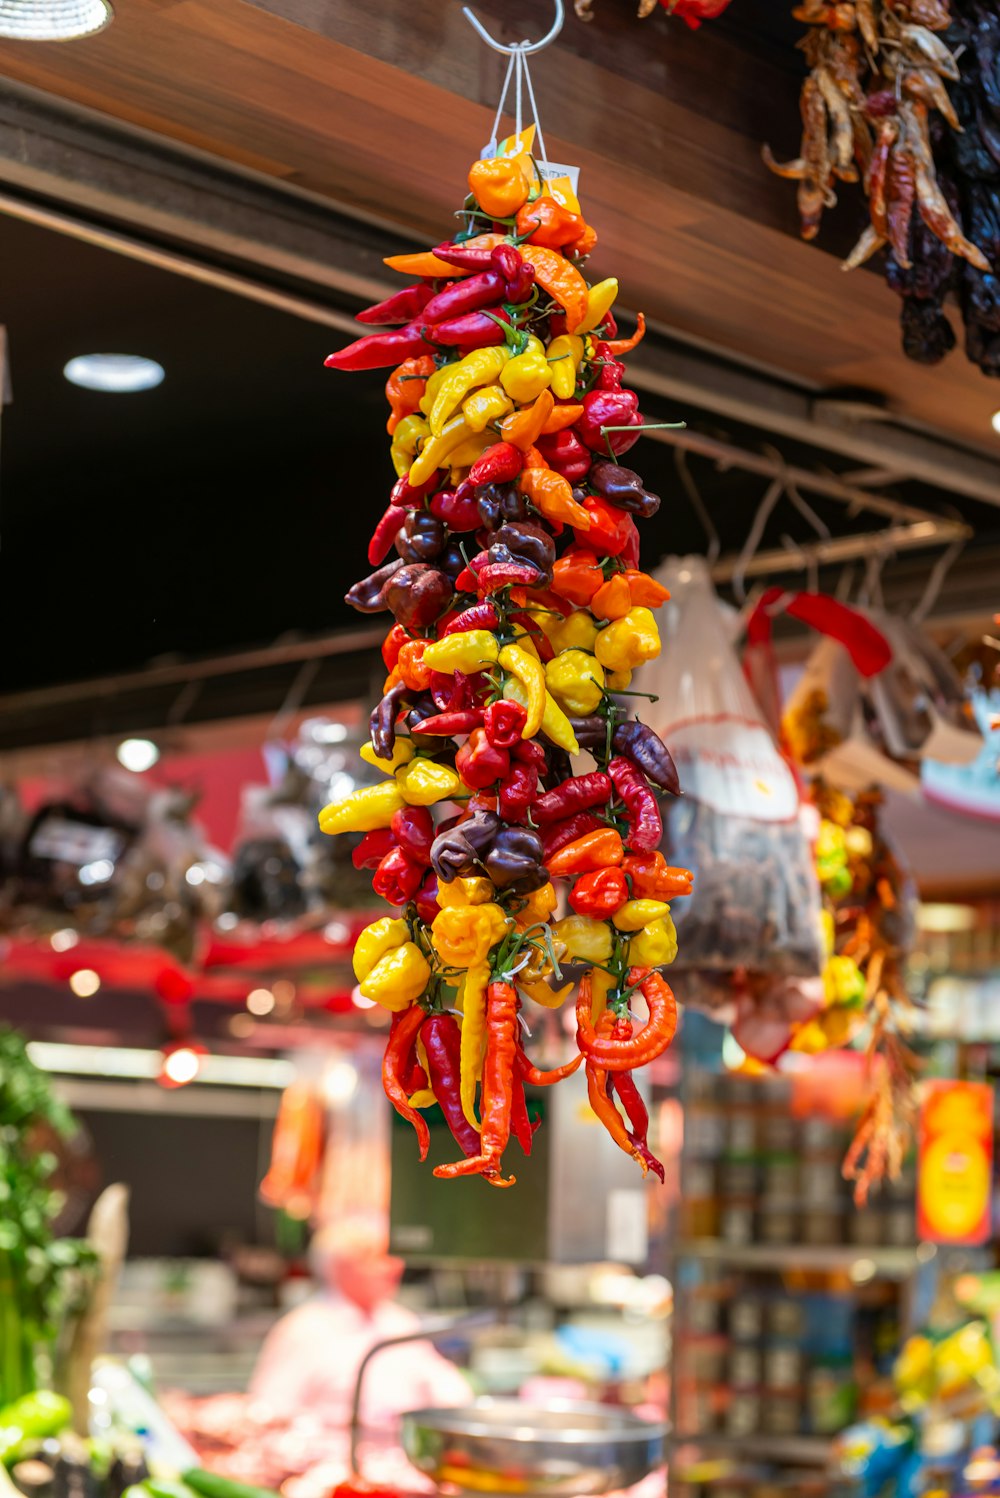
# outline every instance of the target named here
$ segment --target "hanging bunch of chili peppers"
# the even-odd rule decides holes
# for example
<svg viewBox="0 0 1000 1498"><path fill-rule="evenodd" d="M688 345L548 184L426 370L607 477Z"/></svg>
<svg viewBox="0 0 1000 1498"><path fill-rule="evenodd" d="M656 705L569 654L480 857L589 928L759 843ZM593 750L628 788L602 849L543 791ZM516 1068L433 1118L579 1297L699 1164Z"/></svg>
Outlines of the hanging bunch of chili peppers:
<svg viewBox="0 0 1000 1498"><path fill-rule="evenodd" d="M691 891L691 873L665 865L658 794L679 792L672 756L651 729L629 717L622 703L633 669L660 652L654 612L667 593L639 567L637 520L655 514L660 502L620 460L641 435L643 420L620 359L644 334L620 340L611 309L619 287L613 278L590 286L580 270L597 237L580 213L542 188L529 154L477 161L470 170L464 232L428 253L392 257L386 262L414 282L359 318L381 328L329 357L328 366L349 371L389 367L391 454L398 478L368 549L373 571L346 596L362 612L394 615L382 651L388 674L362 755L388 778L324 809L319 824L328 833L364 833L353 858L396 912L373 922L358 939L353 961L362 994L394 1011L382 1072L385 1090L397 1111L414 1125L423 1160L430 1136L420 1108L439 1103L462 1157L435 1169L442 1178L478 1174L497 1186L513 1184L502 1163L511 1135L528 1154L532 1135L523 1086L553 1084L586 1064L591 1104L624 1152L663 1175L647 1144L648 1118L631 1073L669 1046L676 1026L675 998L658 969L677 953L668 900ZM574 991L560 964L585 965L577 1003L578 1056L557 1071L538 1071L522 1047L522 1003L554 1010ZM570 913L559 919L555 880L567 881ZM595 768L574 775L570 755L589 753ZM649 1010L644 1024L632 1019L637 994Z"/></svg>

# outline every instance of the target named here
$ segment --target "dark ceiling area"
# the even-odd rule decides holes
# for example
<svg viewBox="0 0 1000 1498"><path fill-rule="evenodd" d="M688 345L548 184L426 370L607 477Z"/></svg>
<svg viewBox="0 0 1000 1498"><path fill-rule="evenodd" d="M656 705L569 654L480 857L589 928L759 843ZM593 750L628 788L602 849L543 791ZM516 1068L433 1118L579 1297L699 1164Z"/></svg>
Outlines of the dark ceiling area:
<svg viewBox="0 0 1000 1498"><path fill-rule="evenodd" d="M323 368L323 358L345 335L57 233L0 215L0 323L7 325L13 401L3 412L0 458L4 504L3 628L7 642L0 683L5 692L138 669L162 657L196 657L369 623L345 607L342 594L365 570L365 543L392 485L381 375L339 375ZM631 455L665 503L643 534L650 564L669 552L705 551L705 534L678 482L671 449L650 439ZM129 352L156 358L167 373L157 390L128 395L95 394L68 384L61 371L69 357L89 352ZM768 482L692 458L691 466L728 551L739 550ZM653 420L682 420L705 432L756 447L760 434L699 412L644 399L642 408ZM963 500L960 513L976 530L972 559L1000 542L1000 509ZM767 547L811 535L798 513L779 504L765 537ZM818 499L816 509L835 533L883 523L849 516L841 506ZM918 597L931 553L898 563L898 586ZM892 491L900 498L944 511L942 494L908 482ZM815 464L818 454L782 443L785 458ZM827 467L853 466L823 453Z"/></svg>

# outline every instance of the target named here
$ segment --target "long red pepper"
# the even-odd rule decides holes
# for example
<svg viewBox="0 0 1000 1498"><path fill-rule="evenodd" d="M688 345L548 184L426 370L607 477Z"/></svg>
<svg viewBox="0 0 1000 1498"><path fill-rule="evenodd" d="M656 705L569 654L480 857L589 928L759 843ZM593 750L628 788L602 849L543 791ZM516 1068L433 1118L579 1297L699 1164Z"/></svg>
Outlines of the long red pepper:
<svg viewBox="0 0 1000 1498"><path fill-rule="evenodd" d="M408 1078L411 1054L426 1013L418 1004L413 1004L401 1014L391 1030L382 1062L382 1078L385 1094L398 1113L412 1124L417 1134L421 1161L425 1160L429 1146L429 1127L419 1112L410 1106L405 1083Z"/></svg>
<svg viewBox="0 0 1000 1498"><path fill-rule="evenodd" d="M467 1157L478 1156L480 1149L480 1135L465 1117L460 1096L460 1031L454 1016L449 1013L431 1014L423 1023L420 1034L423 1041L430 1074L430 1083L452 1135Z"/></svg>
<svg viewBox="0 0 1000 1498"><path fill-rule="evenodd" d="M649 1011L648 1021L635 1035L627 1039L603 1036L595 1031L592 1016L591 979L589 974L584 976L579 986L577 1004L577 1043L582 1053L600 1066L613 1071L631 1071L653 1060L669 1046L676 1032L677 1018L676 1000L666 980L655 970L632 968L628 974L628 986L638 985Z"/></svg>
<svg viewBox="0 0 1000 1498"><path fill-rule="evenodd" d="M501 1156L509 1141L511 1125L511 1083L515 1062L519 1029L517 992L513 985L500 979L489 983L487 994L487 1044L484 1064L480 1107L481 1119L481 1154L468 1159L435 1167L434 1175L440 1178L453 1178L464 1175L481 1174L493 1185L505 1187L515 1184L516 1177L502 1178Z"/></svg>

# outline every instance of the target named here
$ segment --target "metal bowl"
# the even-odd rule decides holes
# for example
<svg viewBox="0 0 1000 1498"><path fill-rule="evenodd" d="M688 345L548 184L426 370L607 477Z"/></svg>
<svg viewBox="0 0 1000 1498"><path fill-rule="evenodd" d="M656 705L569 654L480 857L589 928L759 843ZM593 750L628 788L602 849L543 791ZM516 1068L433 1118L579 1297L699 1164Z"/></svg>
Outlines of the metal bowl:
<svg viewBox="0 0 1000 1498"><path fill-rule="evenodd" d="M402 1443L410 1463L440 1486L478 1494L505 1495L547 1495L551 1498L582 1498L632 1486L664 1462L665 1426L650 1423L618 1408L559 1400L543 1405L529 1405L513 1399L484 1398L465 1408L416 1410L402 1415Z"/></svg>

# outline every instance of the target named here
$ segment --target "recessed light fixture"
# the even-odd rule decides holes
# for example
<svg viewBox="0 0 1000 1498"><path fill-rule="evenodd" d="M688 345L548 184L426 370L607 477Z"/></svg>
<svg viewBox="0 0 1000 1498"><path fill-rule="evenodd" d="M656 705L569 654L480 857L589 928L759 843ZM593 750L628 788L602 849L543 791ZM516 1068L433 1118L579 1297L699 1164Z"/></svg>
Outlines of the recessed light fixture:
<svg viewBox="0 0 1000 1498"><path fill-rule="evenodd" d="M129 738L121 742L116 751L116 757L123 767L135 773L142 773L152 768L160 759L160 752L156 744L151 740L139 738Z"/></svg>
<svg viewBox="0 0 1000 1498"><path fill-rule="evenodd" d="M165 377L165 370L157 361L142 356L129 354L96 353L77 356L69 360L62 371L67 380L81 388L106 393L134 393L152 389L159 385Z"/></svg>
<svg viewBox="0 0 1000 1498"><path fill-rule="evenodd" d="M991 424L994 430L1000 435L1000 409L999 411L994 412L991 418Z"/></svg>
<svg viewBox="0 0 1000 1498"><path fill-rule="evenodd" d="M92 35L100 31L112 21L114 13L110 0L0 0L0 36L20 40L51 41L68 40Z"/></svg>

